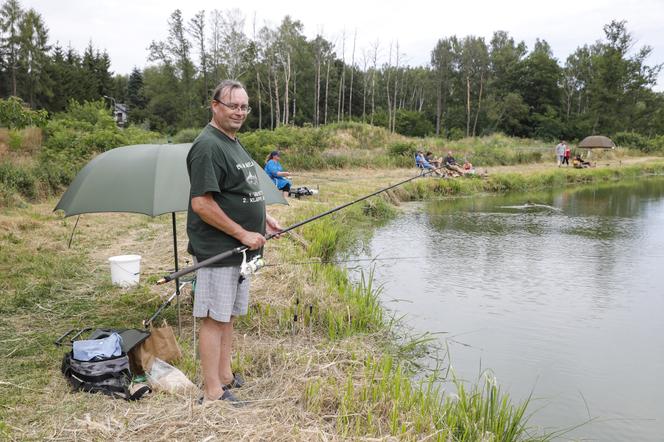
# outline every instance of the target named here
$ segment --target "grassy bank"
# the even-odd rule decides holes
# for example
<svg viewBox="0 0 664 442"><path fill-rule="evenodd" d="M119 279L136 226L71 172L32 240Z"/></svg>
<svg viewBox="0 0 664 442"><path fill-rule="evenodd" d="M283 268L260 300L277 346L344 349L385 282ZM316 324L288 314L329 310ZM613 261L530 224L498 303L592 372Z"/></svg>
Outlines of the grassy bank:
<svg viewBox="0 0 664 442"><path fill-rule="evenodd" d="M664 160L645 163L621 166L581 169L565 168L567 169L550 168L528 173L511 172L491 174L487 177L469 176L462 179L439 179L435 178L413 181L396 192L402 200L420 200L448 196L457 196L481 193L534 192L574 185L609 182L636 178L655 174L659 175L664 174Z"/></svg>
<svg viewBox="0 0 664 442"><path fill-rule="evenodd" d="M457 385L457 396L445 396L435 375L413 382L412 362L426 342L414 341L398 345L378 300L379 292L369 276L360 284L350 284L344 271L330 264L288 265L318 258L325 260L354 243L359 228L389 219L396 211L389 198L375 198L304 227L296 235L269 243L266 260L274 266L264 269L253 281L251 312L238 323L234 368L244 373L250 383L237 393L253 405L236 411L222 403L198 408L195 396L158 395L135 404L84 394L71 394L58 370L62 352L51 341L70 327L97 326L136 327L156 309L169 289L152 285L171 265L170 218L123 214L83 215L71 249L66 246L74 220L51 213L55 200L3 210L0 214L0 290L0 354L5 362L0 369L0 434L9 439L117 439L146 440L161 437L182 440L214 438L281 440L334 440L391 437L406 440L527 440L525 404L511 404L492 379L479 380L476 386ZM322 193L309 199L291 200L291 207L270 207L285 226L414 173L410 170L350 170L338 175L302 174L301 183L319 185ZM107 257L128 252L142 254L142 285L128 291L109 284ZM195 382L201 381L193 348L194 325L190 316L190 300L185 292L181 341L185 356L177 365ZM447 194L436 187L447 180L419 179L402 197L421 198ZM180 253L185 256L186 237L180 228ZM164 314L171 324L177 323L174 307ZM182 227L185 216L179 214L178 221ZM460 179L459 186L471 185Z"/></svg>
<svg viewBox="0 0 664 442"><path fill-rule="evenodd" d="M468 159L477 167L542 164L554 160L553 146L545 141L508 137L502 134L453 140L438 138L411 138L392 133L383 128L355 122L343 122L315 128L282 126L274 130L259 130L241 133L240 140L260 164L271 150L282 150L285 170L312 171L361 168L412 168L415 150L431 151L437 156L442 156L451 150L458 160ZM0 129L0 205L19 205L57 194L69 184L76 174L93 156L118 146L169 141L176 143L192 142L201 128L186 129L169 139L157 133L149 132L133 126L123 129L118 128L102 102L78 104L72 102L67 111L54 116L43 129L31 128L12 130ZM594 153L595 160L617 160L638 157L649 151L640 148L644 145L627 136L626 142L638 142L636 147Z"/></svg>

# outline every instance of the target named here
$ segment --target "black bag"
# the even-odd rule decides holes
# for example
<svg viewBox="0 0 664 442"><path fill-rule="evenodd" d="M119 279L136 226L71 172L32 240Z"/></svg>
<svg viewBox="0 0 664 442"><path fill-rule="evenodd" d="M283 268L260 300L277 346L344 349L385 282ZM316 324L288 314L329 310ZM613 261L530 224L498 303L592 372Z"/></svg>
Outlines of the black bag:
<svg viewBox="0 0 664 442"><path fill-rule="evenodd" d="M61 368L62 373L68 380L74 391L83 391L93 393L99 393L131 401L140 399L143 395L151 391L148 386L143 386L132 394L129 389L131 381L128 356L124 352L120 356L88 361L79 361L73 357L73 351L64 355Z"/></svg>
<svg viewBox="0 0 664 442"><path fill-rule="evenodd" d="M317 193L317 191L310 189L306 187L299 187L289 190L289 193L288 191L289 196L299 198L303 196L308 196L313 195Z"/></svg>

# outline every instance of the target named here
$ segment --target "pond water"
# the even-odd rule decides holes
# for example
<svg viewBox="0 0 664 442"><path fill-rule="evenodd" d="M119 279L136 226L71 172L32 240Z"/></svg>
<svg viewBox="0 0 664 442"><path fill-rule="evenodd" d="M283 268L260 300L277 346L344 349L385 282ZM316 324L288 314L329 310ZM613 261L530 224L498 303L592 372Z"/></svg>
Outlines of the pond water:
<svg viewBox="0 0 664 442"><path fill-rule="evenodd" d="M380 258L372 264L362 263L364 272L374 267L375 282L383 286L381 297L384 306L395 313L414 333L433 332L449 350L449 359L458 378L476 382L481 371L490 368L502 389L518 402L532 395L530 424L545 430L562 430L587 422L557 440L664 441L664 178L653 178L633 182L536 194L463 198L408 205L402 215L376 231L357 258Z"/></svg>

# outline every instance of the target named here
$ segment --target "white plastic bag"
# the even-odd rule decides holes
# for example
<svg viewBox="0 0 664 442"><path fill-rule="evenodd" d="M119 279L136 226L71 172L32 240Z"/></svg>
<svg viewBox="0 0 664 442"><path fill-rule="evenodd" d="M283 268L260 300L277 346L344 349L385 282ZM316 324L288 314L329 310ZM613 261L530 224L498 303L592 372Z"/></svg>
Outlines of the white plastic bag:
<svg viewBox="0 0 664 442"><path fill-rule="evenodd" d="M114 332L108 336L100 339L83 340L73 341L72 350L74 359L81 361L89 361L102 359L106 359L119 356L122 354L122 339L120 335Z"/></svg>
<svg viewBox="0 0 664 442"><path fill-rule="evenodd" d="M196 386L185 376L183 372L158 358L155 358L151 368L147 376L150 385L155 392L162 391L170 393L185 393L196 389Z"/></svg>

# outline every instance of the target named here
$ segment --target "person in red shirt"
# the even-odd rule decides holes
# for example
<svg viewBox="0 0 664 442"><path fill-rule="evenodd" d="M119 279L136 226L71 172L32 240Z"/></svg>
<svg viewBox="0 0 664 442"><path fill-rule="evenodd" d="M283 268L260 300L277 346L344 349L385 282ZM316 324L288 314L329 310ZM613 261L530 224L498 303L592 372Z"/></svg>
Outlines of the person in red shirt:
<svg viewBox="0 0 664 442"><path fill-rule="evenodd" d="M568 144L566 143L565 142L565 147L564 154L562 162L562 164L567 164L565 165L569 166L569 159L571 154L571 150Z"/></svg>

